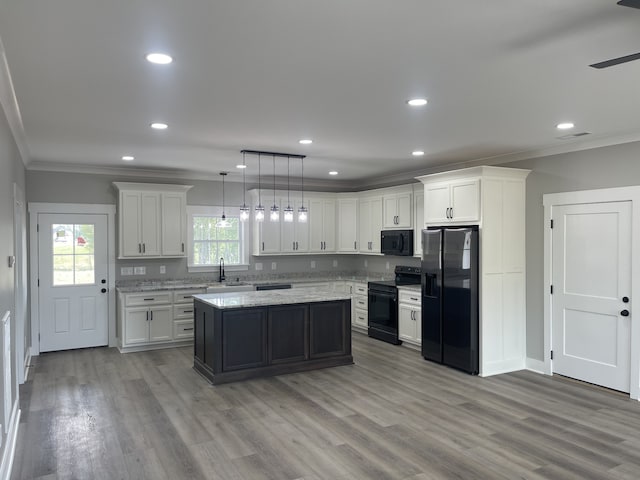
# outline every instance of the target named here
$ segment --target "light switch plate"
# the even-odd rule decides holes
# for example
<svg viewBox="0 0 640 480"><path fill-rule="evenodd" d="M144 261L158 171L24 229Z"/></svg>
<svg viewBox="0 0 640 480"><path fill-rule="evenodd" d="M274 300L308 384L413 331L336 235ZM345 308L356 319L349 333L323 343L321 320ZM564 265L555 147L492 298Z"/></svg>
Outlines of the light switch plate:
<svg viewBox="0 0 640 480"><path fill-rule="evenodd" d="M124 276L133 275L133 267L121 267L121 275Z"/></svg>
<svg viewBox="0 0 640 480"><path fill-rule="evenodd" d="M255 270L257 271L261 271L263 268L263 264L259 262L255 263Z"/></svg>
<svg viewBox="0 0 640 480"><path fill-rule="evenodd" d="M387 260L386 265L386 269L389 270L390 268L390 264Z"/></svg>
<svg viewBox="0 0 640 480"><path fill-rule="evenodd" d="M368 261L366 258L364 261L364 267L367 268L368 266Z"/></svg>
<svg viewBox="0 0 640 480"><path fill-rule="evenodd" d="M271 270L276 270L277 268L277 264L276 262L272 262L271 265Z"/></svg>
<svg viewBox="0 0 640 480"><path fill-rule="evenodd" d="M310 263L310 268L314 269L315 267L316 269L316 261L313 261L313 259Z"/></svg>
<svg viewBox="0 0 640 480"><path fill-rule="evenodd" d="M159 271L160 269L160 274L166 274L166 267L165 265L161 265Z"/></svg>
<svg viewBox="0 0 640 480"><path fill-rule="evenodd" d="M134 267L134 275L145 275L146 273L146 267L142 266L137 266L139 267Z"/></svg>
<svg viewBox="0 0 640 480"><path fill-rule="evenodd" d="M338 260L333 260L333 267L337 267L338 265Z"/></svg>

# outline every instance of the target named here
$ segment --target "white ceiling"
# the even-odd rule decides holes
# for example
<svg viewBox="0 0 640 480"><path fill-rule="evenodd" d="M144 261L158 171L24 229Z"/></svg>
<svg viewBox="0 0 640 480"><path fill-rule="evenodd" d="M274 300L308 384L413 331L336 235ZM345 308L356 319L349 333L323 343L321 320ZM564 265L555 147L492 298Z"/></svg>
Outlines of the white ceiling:
<svg viewBox="0 0 640 480"><path fill-rule="evenodd" d="M527 156L640 139L640 60L599 71L588 64L640 51L640 10L616 5L616 0L161 0L55 1L15 0L0 3L0 32L24 127L31 168L65 168L108 167L167 170L176 175L194 171L205 177L234 168L241 160L240 149L268 150L308 155L304 175L322 182L331 168L339 171L341 181L373 184L466 162L498 163ZM577 124L573 132L592 132L578 140L560 140L555 125L564 120ZM151 65L143 57L151 51L169 52L176 60L169 66ZM405 104L411 97L428 97L429 105L418 110ZM149 128L151 121L166 121L170 128L160 133ZM298 145L299 138L313 138L311 146ZM127 165L120 158L127 153L137 158ZM411 157L415 148L427 152L423 158ZM285 162L277 162L279 174L286 172ZM254 156L247 163L255 170Z"/></svg>

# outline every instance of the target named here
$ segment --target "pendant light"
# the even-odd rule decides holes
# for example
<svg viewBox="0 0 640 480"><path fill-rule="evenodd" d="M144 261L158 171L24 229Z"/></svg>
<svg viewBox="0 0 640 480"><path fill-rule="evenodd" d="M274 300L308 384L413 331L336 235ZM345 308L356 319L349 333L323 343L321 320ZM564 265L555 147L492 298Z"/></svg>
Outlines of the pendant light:
<svg viewBox="0 0 640 480"><path fill-rule="evenodd" d="M275 155L272 156L273 166L273 200L274 202L270 209L270 221L274 222L278 222L279 220L279 209L276 203L275 196L275 188L276 190L275 181Z"/></svg>
<svg viewBox="0 0 640 480"><path fill-rule="evenodd" d="M258 156L259 178L258 176L259 183L258 192L259 196L259 200L258 205L254 208L255 216L255 220L258 222L262 222L264 219L265 208L261 203L261 156L259 153Z"/></svg>
<svg viewBox="0 0 640 480"><path fill-rule="evenodd" d="M283 216L284 222L290 223L293 222L294 216L294 211L290 204L290 157L287 157L287 207L283 209Z"/></svg>
<svg viewBox="0 0 640 480"><path fill-rule="evenodd" d="M302 223L306 223L308 219L308 210L304 204L304 156L301 159L301 197L302 201L301 205L298 210L298 222Z"/></svg>
<svg viewBox="0 0 640 480"><path fill-rule="evenodd" d="M242 167L243 175L243 204L240 208L240 220L244 222L249 219L250 213L250 207L246 205L246 163L245 152L241 152L243 153L243 169Z"/></svg>
<svg viewBox="0 0 640 480"><path fill-rule="evenodd" d="M230 222L226 219L225 210L225 178L228 172L219 172L222 177L222 214L221 219L217 222L216 227L221 228L226 228L230 227Z"/></svg>

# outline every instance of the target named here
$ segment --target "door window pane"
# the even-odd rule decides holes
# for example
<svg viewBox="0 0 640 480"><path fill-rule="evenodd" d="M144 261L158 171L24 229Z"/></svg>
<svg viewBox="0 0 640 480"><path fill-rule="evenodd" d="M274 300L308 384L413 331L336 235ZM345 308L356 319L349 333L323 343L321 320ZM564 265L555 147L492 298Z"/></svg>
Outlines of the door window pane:
<svg viewBox="0 0 640 480"><path fill-rule="evenodd" d="M95 224L53 224L52 229L53 255L53 286L78 285L95 284L94 242Z"/></svg>

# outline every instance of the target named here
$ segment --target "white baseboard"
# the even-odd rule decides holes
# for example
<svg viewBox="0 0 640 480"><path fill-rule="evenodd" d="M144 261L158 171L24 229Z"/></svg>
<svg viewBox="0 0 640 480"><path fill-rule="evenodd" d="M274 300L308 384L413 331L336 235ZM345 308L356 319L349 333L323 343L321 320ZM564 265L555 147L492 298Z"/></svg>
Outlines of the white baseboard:
<svg viewBox="0 0 640 480"><path fill-rule="evenodd" d="M545 362L540 360L530 358L526 358L526 369L540 374L545 374L546 369L545 364Z"/></svg>
<svg viewBox="0 0 640 480"><path fill-rule="evenodd" d="M21 411L18 407L19 403L18 398L14 403L8 432L0 466L0 479L5 480L9 480L11 475L17 440L17 435L20 421Z"/></svg>

